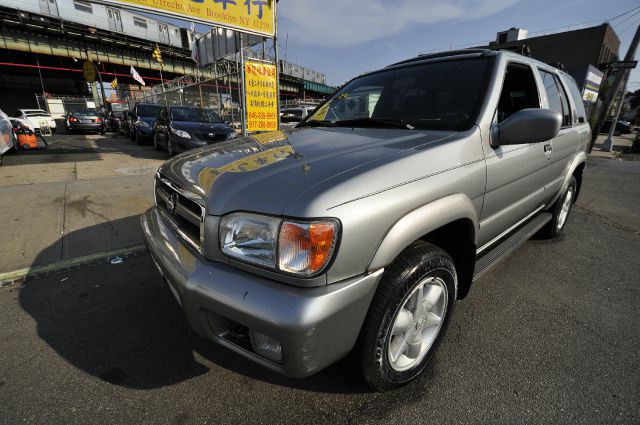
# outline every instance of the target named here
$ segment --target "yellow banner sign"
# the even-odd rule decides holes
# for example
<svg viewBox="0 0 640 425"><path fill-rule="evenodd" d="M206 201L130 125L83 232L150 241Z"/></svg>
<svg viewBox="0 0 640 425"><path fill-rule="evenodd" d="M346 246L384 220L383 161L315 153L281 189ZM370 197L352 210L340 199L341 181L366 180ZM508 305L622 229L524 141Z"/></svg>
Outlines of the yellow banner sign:
<svg viewBox="0 0 640 425"><path fill-rule="evenodd" d="M277 118L277 89L276 70L275 65L266 64L258 62L248 61L245 65L246 100L248 131L270 131L277 130L278 121Z"/></svg>
<svg viewBox="0 0 640 425"><path fill-rule="evenodd" d="M272 37L275 31L274 18L274 0L102 0L103 3L107 3L144 10L165 15L171 15L175 17L197 22L249 32Z"/></svg>

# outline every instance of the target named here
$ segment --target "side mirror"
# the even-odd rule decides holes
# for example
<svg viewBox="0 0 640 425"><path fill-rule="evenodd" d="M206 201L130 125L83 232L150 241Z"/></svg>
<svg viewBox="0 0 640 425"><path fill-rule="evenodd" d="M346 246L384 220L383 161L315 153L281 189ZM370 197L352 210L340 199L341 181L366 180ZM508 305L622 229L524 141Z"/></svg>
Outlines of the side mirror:
<svg viewBox="0 0 640 425"><path fill-rule="evenodd" d="M553 138L558 134L562 124L562 116L559 112L543 109L532 108L521 110L511 115L501 123L497 125L497 131L492 138L492 144L494 148L502 145L524 144L544 142Z"/></svg>

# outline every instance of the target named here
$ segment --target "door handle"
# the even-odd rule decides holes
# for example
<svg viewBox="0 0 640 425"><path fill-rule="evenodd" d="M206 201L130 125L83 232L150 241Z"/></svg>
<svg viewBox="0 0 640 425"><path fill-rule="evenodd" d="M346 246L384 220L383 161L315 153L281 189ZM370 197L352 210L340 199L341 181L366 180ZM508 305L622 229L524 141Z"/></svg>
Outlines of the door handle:
<svg viewBox="0 0 640 425"><path fill-rule="evenodd" d="M552 150L552 146L551 144L548 144L544 145L544 150L545 154L550 154Z"/></svg>

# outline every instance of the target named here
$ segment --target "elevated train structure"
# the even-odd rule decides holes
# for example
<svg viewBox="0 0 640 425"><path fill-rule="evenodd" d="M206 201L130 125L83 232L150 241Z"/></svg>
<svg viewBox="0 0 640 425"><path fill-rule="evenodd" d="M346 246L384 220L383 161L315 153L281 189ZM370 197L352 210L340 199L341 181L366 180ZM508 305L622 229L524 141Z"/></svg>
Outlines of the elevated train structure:
<svg viewBox="0 0 640 425"><path fill-rule="evenodd" d="M11 8L23 12L37 14L49 17L55 20L60 19L61 21L72 22L107 31L113 34L118 34L159 43L178 48L189 49L192 35L190 30L176 26L172 24L156 20L144 15L119 8L93 3L83 0L3 0L2 5L7 8Z"/></svg>
<svg viewBox="0 0 640 425"><path fill-rule="evenodd" d="M198 68L191 58L190 46L194 36L191 30L135 12L82 0L3 0L0 4L0 90L4 94L0 99L0 109L9 110L20 108L43 108L38 100L51 94L66 96L91 96L90 88L82 76L82 65L85 60L90 59L98 66L107 90L107 97L113 95L108 84L117 78L118 88L117 96L124 98L129 90L148 89L155 84L184 75L197 75L201 81L214 78L212 67ZM332 92L333 88L326 85L324 74L281 61L281 95L284 99L324 97ZM211 83L231 92L232 98L237 98L238 78L230 77L225 80L220 79ZM147 84L144 88L134 81L129 72L131 65L137 70ZM160 47L164 63L162 68L151 56L156 44Z"/></svg>

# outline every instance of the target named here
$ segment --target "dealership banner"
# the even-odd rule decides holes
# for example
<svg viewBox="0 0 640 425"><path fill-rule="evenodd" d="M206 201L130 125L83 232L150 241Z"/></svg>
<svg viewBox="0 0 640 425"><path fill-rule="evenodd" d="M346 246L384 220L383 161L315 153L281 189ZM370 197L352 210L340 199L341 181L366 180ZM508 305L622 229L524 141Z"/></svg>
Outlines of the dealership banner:
<svg viewBox="0 0 640 425"><path fill-rule="evenodd" d="M596 102L599 92L603 78L603 72L598 69L592 65L589 65L586 76L585 81L583 92L583 100L590 102Z"/></svg>
<svg viewBox="0 0 640 425"><path fill-rule="evenodd" d="M246 102L248 131L272 131L278 129L277 104L277 88L276 69L275 65L252 61L245 62Z"/></svg>
<svg viewBox="0 0 640 425"><path fill-rule="evenodd" d="M163 15L168 15L194 22L210 25L229 28L270 37L275 34L274 15L274 0L100 0L99 3L111 4L146 11Z"/></svg>

